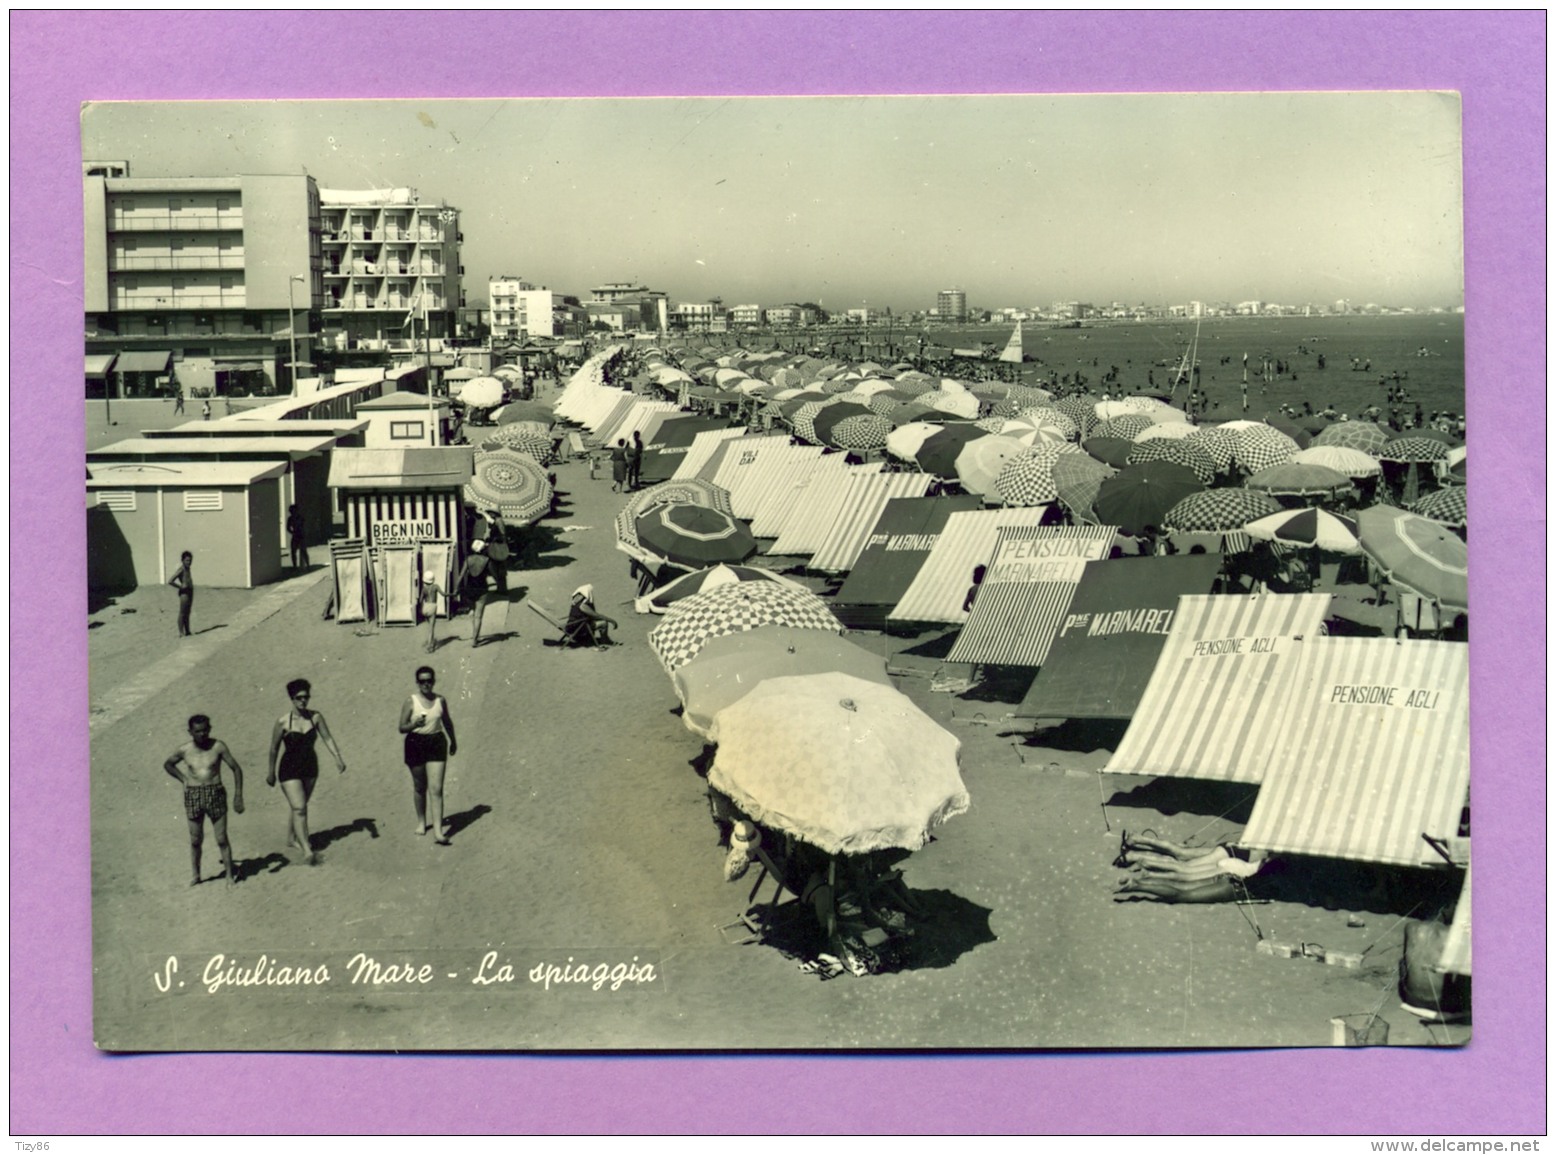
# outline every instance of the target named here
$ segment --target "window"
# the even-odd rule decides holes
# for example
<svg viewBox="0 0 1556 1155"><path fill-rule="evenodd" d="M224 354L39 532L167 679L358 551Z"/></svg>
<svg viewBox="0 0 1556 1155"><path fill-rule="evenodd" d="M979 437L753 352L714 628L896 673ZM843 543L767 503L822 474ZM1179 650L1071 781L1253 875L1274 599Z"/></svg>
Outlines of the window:
<svg viewBox="0 0 1556 1155"><path fill-rule="evenodd" d="M221 490L211 491L205 491L185 490L183 496L183 509L187 512L202 512L221 511L223 507L223 494Z"/></svg>
<svg viewBox="0 0 1556 1155"><path fill-rule="evenodd" d="M230 212L232 205L230 198L218 198L216 202L216 210L221 213Z"/></svg>
<svg viewBox="0 0 1556 1155"><path fill-rule="evenodd" d="M390 440L425 440L425 423L421 421L402 421L390 423Z"/></svg>
<svg viewBox="0 0 1556 1155"><path fill-rule="evenodd" d="M137 507L137 495L135 491L97 491L97 505L107 507L116 512L135 511Z"/></svg>

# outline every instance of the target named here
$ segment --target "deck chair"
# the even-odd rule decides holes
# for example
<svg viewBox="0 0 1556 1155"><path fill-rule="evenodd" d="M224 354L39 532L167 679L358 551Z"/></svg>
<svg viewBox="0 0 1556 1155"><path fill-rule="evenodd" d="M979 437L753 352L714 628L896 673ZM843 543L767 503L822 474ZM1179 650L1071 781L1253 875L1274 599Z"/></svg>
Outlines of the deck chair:
<svg viewBox="0 0 1556 1155"><path fill-rule="evenodd" d="M335 619L342 624L368 620L368 610L371 604L369 567L365 554L365 543L359 539L330 542L334 588Z"/></svg>

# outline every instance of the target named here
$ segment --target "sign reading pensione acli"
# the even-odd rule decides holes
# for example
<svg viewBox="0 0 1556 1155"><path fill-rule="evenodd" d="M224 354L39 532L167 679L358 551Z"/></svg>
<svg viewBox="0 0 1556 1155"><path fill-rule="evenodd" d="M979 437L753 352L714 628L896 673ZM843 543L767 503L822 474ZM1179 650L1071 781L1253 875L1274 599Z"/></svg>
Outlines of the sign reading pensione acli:
<svg viewBox="0 0 1556 1155"><path fill-rule="evenodd" d="M389 544L409 544L423 539L437 537L435 520L429 519L387 519L373 522L370 530L372 543L376 545Z"/></svg>

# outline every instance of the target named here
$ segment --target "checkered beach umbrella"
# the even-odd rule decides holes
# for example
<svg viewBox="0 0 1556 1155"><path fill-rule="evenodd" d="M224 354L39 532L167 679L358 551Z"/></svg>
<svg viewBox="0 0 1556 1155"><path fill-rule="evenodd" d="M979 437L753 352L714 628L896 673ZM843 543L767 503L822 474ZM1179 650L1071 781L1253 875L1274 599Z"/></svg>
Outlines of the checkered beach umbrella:
<svg viewBox="0 0 1556 1155"><path fill-rule="evenodd" d="M507 449L526 454L543 463L549 460L552 452L552 441L549 434L537 432L529 425L501 427L482 442L480 448L484 451Z"/></svg>
<svg viewBox="0 0 1556 1155"><path fill-rule="evenodd" d="M1184 440L1195 444L1204 450L1216 464L1218 471L1225 471L1231 468L1234 458L1237 444L1234 432L1218 427L1202 427L1194 430Z"/></svg>
<svg viewBox="0 0 1556 1155"><path fill-rule="evenodd" d="M1375 455L1379 460L1401 463L1428 463L1446 459L1449 447L1445 443L1431 438L1407 435L1387 442Z"/></svg>
<svg viewBox="0 0 1556 1155"><path fill-rule="evenodd" d="M773 582L786 585L796 589L805 589L801 585L770 570L743 565L720 564L684 575L637 600L636 609L662 615L676 603L688 597L729 584L745 582Z"/></svg>
<svg viewBox="0 0 1556 1155"><path fill-rule="evenodd" d="M1102 482L1115 475L1117 470L1084 453L1062 454L1056 457L1050 467L1059 501L1077 518L1095 520L1094 507Z"/></svg>
<svg viewBox="0 0 1556 1155"><path fill-rule="evenodd" d="M1078 446L1065 442L1054 442L1032 448L1006 462L996 479L994 492L1008 506L1028 507L1058 501L1058 491L1053 474L1054 463L1061 455L1085 456Z"/></svg>
<svg viewBox="0 0 1556 1155"><path fill-rule="evenodd" d="M473 477L464 487L465 501L481 510L497 509L510 525L529 525L549 512L554 495L544 468L532 456L504 448L475 454Z"/></svg>
<svg viewBox="0 0 1556 1155"><path fill-rule="evenodd" d="M1142 413L1134 412L1101 421L1094 430L1092 435L1098 437L1118 438L1132 441L1142 432L1155 423L1150 417Z"/></svg>
<svg viewBox="0 0 1556 1155"><path fill-rule="evenodd" d="M872 414L865 414L845 418L833 427L829 441L831 445L843 449L869 450L885 447L888 435L894 430L892 424L883 418Z"/></svg>
<svg viewBox="0 0 1556 1155"><path fill-rule="evenodd" d="M1364 421L1350 421L1328 425L1314 437L1313 446L1336 446L1356 449L1374 456L1389 440L1389 434L1375 423Z"/></svg>
<svg viewBox="0 0 1556 1155"><path fill-rule="evenodd" d="M806 403L793 412L789 419L789 423L794 435L811 444L820 444L821 440L815 427L814 418L825 408L839 404L836 396L825 400Z"/></svg>
<svg viewBox="0 0 1556 1155"><path fill-rule="evenodd" d="M1185 440L1153 439L1136 442L1127 457L1126 463L1131 465L1151 461L1169 461L1190 468L1203 484L1210 485L1217 472L1215 462L1203 449Z"/></svg>
<svg viewBox="0 0 1556 1155"><path fill-rule="evenodd" d="M845 394L840 396L836 404L825 406L810 418L813 431L816 439L816 443L826 445L832 444L831 435L837 424L846 419L863 415L870 415L865 399L854 400L854 394Z"/></svg>
<svg viewBox="0 0 1556 1155"><path fill-rule="evenodd" d="M1420 499L1411 508L1414 513L1450 527L1461 528L1467 526L1467 489L1461 485L1437 490Z"/></svg>
<svg viewBox="0 0 1556 1155"><path fill-rule="evenodd" d="M1171 420L1156 423L1137 434L1134 440L1138 442L1153 440L1186 440L1197 431L1197 427L1185 421Z"/></svg>
<svg viewBox="0 0 1556 1155"><path fill-rule="evenodd" d="M1173 531L1190 532L1225 533L1241 531L1249 521L1281 512L1281 504L1268 494L1239 487L1204 490L1188 495L1171 508L1163 518L1162 528Z"/></svg>
<svg viewBox="0 0 1556 1155"><path fill-rule="evenodd" d="M981 418L973 423L979 428L990 434L1000 434L1008 418L991 414L987 417Z"/></svg>
<svg viewBox="0 0 1556 1155"><path fill-rule="evenodd" d="M1155 410L1165 407L1163 403L1154 397L1132 396L1095 402L1094 409L1098 417L1104 421L1131 413L1152 414Z"/></svg>
<svg viewBox="0 0 1556 1155"><path fill-rule="evenodd" d="M1100 398L1086 394L1058 398L1051 402L1051 406L1072 419L1083 432L1092 429L1097 423L1095 407Z"/></svg>
<svg viewBox="0 0 1556 1155"><path fill-rule="evenodd" d="M670 608L663 621L650 632L647 639L668 674L675 670L695 657L710 639L772 625L823 630L841 635L845 630L824 601L810 592L771 582L746 582L724 585L681 599Z"/></svg>
<svg viewBox="0 0 1556 1155"><path fill-rule="evenodd" d="M903 404L903 400L892 393L879 393L871 396L867 404L871 412L883 417L891 413Z"/></svg>
<svg viewBox="0 0 1556 1155"><path fill-rule="evenodd" d="M1234 434L1235 442L1234 461L1250 474L1287 462L1300 450L1291 438L1267 425L1256 423L1237 429Z"/></svg>
<svg viewBox="0 0 1556 1155"><path fill-rule="evenodd" d="M1053 399L1052 393L1044 389L1032 386L1020 385L1011 385L1006 395L1007 399L1015 402L1024 407L1045 404Z"/></svg>
<svg viewBox="0 0 1556 1155"><path fill-rule="evenodd" d="M897 378L893 384L893 391L913 396L919 396L938 389L938 380L923 374L914 373L903 375Z"/></svg>

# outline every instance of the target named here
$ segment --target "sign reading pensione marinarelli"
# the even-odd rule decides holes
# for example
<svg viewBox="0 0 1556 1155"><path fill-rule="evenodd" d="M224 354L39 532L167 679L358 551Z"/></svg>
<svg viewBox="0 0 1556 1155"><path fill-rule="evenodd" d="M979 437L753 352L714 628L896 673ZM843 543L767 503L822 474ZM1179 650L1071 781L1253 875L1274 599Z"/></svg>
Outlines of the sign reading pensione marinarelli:
<svg viewBox="0 0 1556 1155"><path fill-rule="evenodd" d="M374 521L370 530L372 543L376 545L397 544L412 544L424 539L438 537L436 524L433 519L426 519L389 519Z"/></svg>

